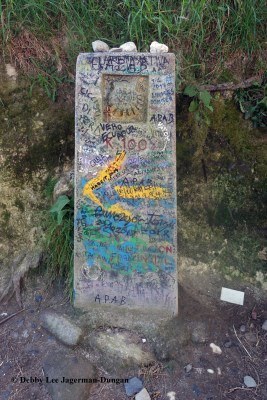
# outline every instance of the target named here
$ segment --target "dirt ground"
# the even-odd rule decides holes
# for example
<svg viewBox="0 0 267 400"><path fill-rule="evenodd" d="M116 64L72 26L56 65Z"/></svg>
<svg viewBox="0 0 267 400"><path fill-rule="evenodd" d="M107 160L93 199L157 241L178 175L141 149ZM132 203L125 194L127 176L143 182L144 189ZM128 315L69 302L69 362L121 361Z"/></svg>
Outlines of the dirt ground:
<svg viewBox="0 0 267 400"><path fill-rule="evenodd" d="M197 320L205 323L207 330L207 336L204 343L195 343L191 342L176 353L180 356L140 369L139 375L153 400L262 400L267 399L267 332L261 329L262 324L267 317L267 304L255 297L251 290L246 293L245 306L240 306L220 302L212 309L205 307L192 298L180 288L179 318L186 318L189 324ZM31 283L31 290L23 291L23 297L25 310L5 321L6 318L19 310L14 297L8 304L0 306L0 336L1 340L0 355L0 400L52 400L44 384L32 383L20 383L20 377L44 377L43 361L48 352L65 347L41 327L39 320L40 311L49 308L54 310L58 313L70 313L72 307L64 296L60 287L47 288L42 279L35 277L35 283ZM117 400L134 399L134 397L127 397L123 384L94 384L87 400ZM254 377L258 387L250 389L245 387L243 378L247 375ZM222 354L214 354L209 343L214 343L221 348ZM108 376L104 369L98 368L99 376ZM82 358L82 350L78 345L74 350ZM191 371L186 372L185 367L190 363L192 367ZM240 330L242 324L246 327ZM172 334L179 335L179 331Z"/></svg>

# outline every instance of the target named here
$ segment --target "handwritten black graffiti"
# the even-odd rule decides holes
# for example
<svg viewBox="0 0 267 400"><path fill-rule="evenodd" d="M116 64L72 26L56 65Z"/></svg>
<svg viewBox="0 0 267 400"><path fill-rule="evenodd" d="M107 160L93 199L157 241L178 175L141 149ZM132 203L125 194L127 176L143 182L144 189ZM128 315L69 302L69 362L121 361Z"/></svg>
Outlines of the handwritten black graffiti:
<svg viewBox="0 0 267 400"><path fill-rule="evenodd" d="M100 296L100 294L97 294L95 297L94 301L97 303L97 301L100 305L102 303L106 304L110 304L125 305L126 303L126 297L124 296L114 296L104 295Z"/></svg>
<svg viewBox="0 0 267 400"><path fill-rule="evenodd" d="M134 56L131 55L127 56L114 56L108 55L102 57L92 56L88 56L88 62L92 70L103 71L121 72L138 73L148 70L150 66L155 71L163 71L167 69L169 65L169 61L166 57L162 55L154 56L138 55Z"/></svg>
<svg viewBox="0 0 267 400"><path fill-rule="evenodd" d="M174 114L172 113L164 114L156 113L158 114L153 114L150 119L150 122L152 122L156 124L160 123L158 122L169 124L173 124L174 122Z"/></svg>

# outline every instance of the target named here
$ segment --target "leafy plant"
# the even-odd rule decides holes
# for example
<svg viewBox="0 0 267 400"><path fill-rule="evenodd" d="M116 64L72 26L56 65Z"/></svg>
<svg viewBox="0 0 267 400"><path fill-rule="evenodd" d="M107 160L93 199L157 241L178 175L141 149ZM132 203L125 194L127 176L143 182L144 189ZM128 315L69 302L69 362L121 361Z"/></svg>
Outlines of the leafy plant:
<svg viewBox="0 0 267 400"><path fill-rule="evenodd" d="M213 112L213 108L211 104L211 101L212 97L209 92L204 90L204 91L199 90L198 88L194 86L188 85L184 90L183 94L192 98L191 103L190 101L189 111L195 113L196 118L199 122L202 118L206 123L208 126L210 123L209 117L207 111L208 110L212 112Z"/></svg>
<svg viewBox="0 0 267 400"><path fill-rule="evenodd" d="M46 263L49 274L52 280L58 277L63 277L69 292L70 297L72 298L73 286L73 248L74 224L73 220L74 214L74 198L63 195L57 198L57 200L50 209L47 221L46 238L46 244L47 254Z"/></svg>
<svg viewBox="0 0 267 400"><path fill-rule="evenodd" d="M237 90L234 97L244 115L245 119L251 119L254 127L267 127L267 72L262 84L256 83L252 86L246 89L241 89Z"/></svg>

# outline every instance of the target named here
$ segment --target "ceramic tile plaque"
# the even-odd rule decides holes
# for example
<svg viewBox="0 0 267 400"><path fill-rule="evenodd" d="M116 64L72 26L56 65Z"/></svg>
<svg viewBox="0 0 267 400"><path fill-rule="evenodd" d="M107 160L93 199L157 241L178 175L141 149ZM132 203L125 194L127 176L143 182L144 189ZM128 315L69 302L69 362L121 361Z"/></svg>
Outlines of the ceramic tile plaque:
<svg viewBox="0 0 267 400"><path fill-rule="evenodd" d="M175 59L173 54L127 53L90 53L79 55L77 62L76 83L76 151L75 174L75 220L74 289L75 306L84 308L108 306L118 309L162 310L172 315L177 315L178 299L177 275L176 186L175 120Z"/></svg>

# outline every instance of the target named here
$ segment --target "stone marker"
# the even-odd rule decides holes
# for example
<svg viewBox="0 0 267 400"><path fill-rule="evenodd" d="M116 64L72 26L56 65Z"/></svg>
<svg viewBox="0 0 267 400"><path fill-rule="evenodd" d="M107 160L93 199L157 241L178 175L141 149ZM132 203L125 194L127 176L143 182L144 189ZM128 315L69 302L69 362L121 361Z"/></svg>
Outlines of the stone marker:
<svg viewBox="0 0 267 400"><path fill-rule="evenodd" d="M76 82L76 152L75 175L75 259L74 290L75 306L83 308L101 307L145 311L162 311L167 317L178 313L176 204L175 103L175 58L173 54L167 53L161 54L113 52L111 53L92 53L80 54L77 61Z"/></svg>

